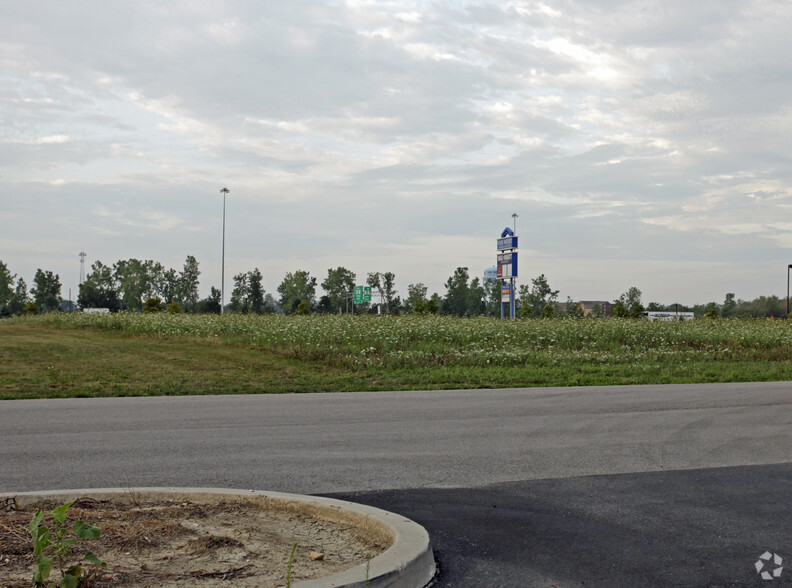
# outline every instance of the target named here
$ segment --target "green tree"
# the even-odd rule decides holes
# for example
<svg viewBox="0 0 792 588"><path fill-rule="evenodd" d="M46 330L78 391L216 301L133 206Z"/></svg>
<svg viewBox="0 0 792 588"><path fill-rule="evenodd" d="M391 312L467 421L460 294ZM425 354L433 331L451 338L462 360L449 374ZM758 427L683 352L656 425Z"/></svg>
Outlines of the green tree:
<svg viewBox="0 0 792 588"><path fill-rule="evenodd" d="M145 313L155 313L160 312L164 310L164 306L162 300L158 297L150 297L145 300L141 310Z"/></svg>
<svg viewBox="0 0 792 588"><path fill-rule="evenodd" d="M466 315L475 316L486 314L486 290L478 276L472 279L468 288L467 299L467 306Z"/></svg>
<svg viewBox="0 0 792 588"><path fill-rule="evenodd" d="M326 312L341 313L346 309L346 303L347 295L353 293L355 285L356 274L343 267L340 266L335 269L328 269L328 275L321 285L327 296L324 306L326 306Z"/></svg>
<svg viewBox="0 0 792 588"><path fill-rule="evenodd" d="M198 262L194 256L188 255L183 266L182 272L180 273L178 282L179 288L179 294L178 298L184 307L191 312L195 312L199 298L198 288L200 271Z"/></svg>
<svg viewBox="0 0 792 588"><path fill-rule="evenodd" d="M500 316L501 292L501 281L494 279L485 279L483 285L485 292L485 314L488 316Z"/></svg>
<svg viewBox="0 0 792 588"><path fill-rule="evenodd" d="M206 298L199 301L198 306L198 312L205 313L220 314L221 298L221 291L213 286L210 289L210 295Z"/></svg>
<svg viewBox="0 0 792 588"><path fill-rule="evenodd" d="M519 296L522 307L521 312L521 316L526 317L539 317L547 305L552 305L556 302L559 291L551 288L544 274L541 274L537 277L532 279L530 288L526 285L519 286Z"/></svg>
<svg viewBox="0 0 792 588"><path fill-rule="evenodd" d="M409 312L416 312L421 313L423 306L427 299L428 288L422 283L408 285L408 296L404 303L405 310ZM416 310L416 306L420 306L419 310Z"/></svg>
<svg viewBox="0 0 792 588"><path fill-rule="evenodd" d="M719 316L718 305L714 302L710 302L707 306L705 317L712 319L717 319Z"/></svg>
<svg viewBox="0 0 792 588"><path fill-rule="evenodd" d="M304 301L308 304L309 310L315 303L316 278L310 276L309 272L301 270L292 273L287 273L283 280L277 289L280 296L279 301L285 312L292 313L296 311L300 302Z"/></svg>
<svg viewBox="0 0 792 588"><path fill-rule="evenodd" d="M247 313L249 310L248 306L250 289L249 284L249 274L244 272L238 274L233 277L233 282L234 286L232 291L230 303L230 308L232 312L236 312Z"/></svg>
<svg viewBox="0 0 792 588"><path fill-rule="evenodd" d="M33 301L42 313L60 309L60 302L61 284L58 275L48 271L37 269L34 279L34 286L30 289L33 296Z"/></svg>
<svg viewBox="0 0 792 588"><path fill-rule="evenodd" d="M117 284L113 270L111 267L103 265L101 261L97 261L90 266L92 270L88 275L83 283L80 284L77 303L82 308L108 308L112 313L120 309L120 300Z"/></svg>
<svg viewBox="0 0 792 588"><path fill-rule="evenodd" d="M725 318L730 317L735 315L737 304L735 300L735 293L727 293L723 304L721 310L721 316Z"/></svg>
<svg viewBox="0 0 792 588"><path fill-rule="evenodd" d="M142 261L136 259L120 260L114 264L114 276L119 286L120 295L122 306L131 310L141 310L144 300L162 293L164 286L164 271L161 263L150 260Z"/></svg>
<svg viewBox="0 0 792 588"><path fill-rule="evenodd" d="M556 316L555 305L548 302L543 308L541 312L540 317L544 319L553 318Z"/></svg>
<svg viewBox="0 0 792 588"><path fill-rule="evenodd" d="M182 300L180 288L179 277L176 271L172 268L163 272L161 283L161 290L160 292L165 303L169 303L173 301L178 302Z"/></svg>
<svg viewBox="0 0 792 588"><path fill-rule="evenodd" d="M248 297L251 312L258 314L264 313L264 299L265 291L262 285L263 276L258 268L256 268L248 273L248 286L249 290Z"/></svg>
<svg viewBox="0 0 792 588"><path fill-rule="evenodd" d="M584 311L582 303L573 301L571 297L567 297L565 312L565 317L571 318L580 319L584 317Z"/></svg>
<svg viewBox="0 0 792 588"><path fill-rule="evenodd" d="M441 307L444 313L459 316L463 316L468 312L469 298L469 276L467 267L458 267L453 274L445 283L446 295Z"/></svg>
<svg viewBox="0 0 792 588"><path fill-rule="evenodd" d="M17 275L12 275L4 262L0 261L0 317L11 313L7 309L9 303L14 295L14 281Z"/></svg>
<svg viewBox="0 0 792 588"><path fill-rule="evenodd" d="M639 318L643 316L644 308L641 302L642 291L633 285L624 293L623 293L615 303L621 302L622 307L626 312L626 316L632 318ZM616 306L614 306L614 316L620 316L616 310ZM622 313L622 308L620 307L618 312Z"/></svg>
<svg viewBox="0 0 792 588"><path fill-rule="evenodd" d="M167 304L166 309L167 314L180 314L184 312L180 304L175 300L173 300Z"/></svg>
<svg viewBox="0 0 792 588"><path fill-rule="evenodd" d="M383 273L375 272L368 274L367 283L372 289L377 291L385 313L388 314L398 311L397 305L398 298L394 289L395 281L395 275L391 272L385 272Z"/></svg>
<svg viewBox="0 0 792 588"><path fill-rule="evenodd" d="M309 304L306 300L300 300L299 304L295 307L294 314L301 315L308 315L312 312Z"/></svg>
<svg viewBox="0 0 792 588"><path fill-rule="evenodd" d="M604 311L603 306L597 303L592 306L591 312L591 316L594 318L600 318L606 315Z"/></svg>
<svg viewBox="0 0 792 588"><path fill-rule="evenodd" d="M619 318L627 318L629 315L629 311L622 300L619 299L614 302L614 304L612 307L612 313L614 317Z"/></svg>
<svg viewBox="0 0 792 588"><path fill-rule="evenodd" d="M641 299L642 293L640 289L632 285L626 292L622 294L619 298L628 309L633 306L636 302L640 303Z"/></svg>

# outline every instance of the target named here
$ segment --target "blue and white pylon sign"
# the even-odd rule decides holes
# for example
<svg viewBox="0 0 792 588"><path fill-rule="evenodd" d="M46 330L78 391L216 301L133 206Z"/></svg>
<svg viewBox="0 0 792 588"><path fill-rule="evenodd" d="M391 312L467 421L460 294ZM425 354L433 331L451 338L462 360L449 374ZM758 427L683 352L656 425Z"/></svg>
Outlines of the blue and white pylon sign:
<svg viewBox="0 0 792 588"><path fill-rule="evenodd" d="M515 308L515 278L518 277L518 238L510 227L506 227L497 241L497 278L501 280L501 318L504 318L504 304L509 304L509 317L514 319L516 315Z"/></svg>

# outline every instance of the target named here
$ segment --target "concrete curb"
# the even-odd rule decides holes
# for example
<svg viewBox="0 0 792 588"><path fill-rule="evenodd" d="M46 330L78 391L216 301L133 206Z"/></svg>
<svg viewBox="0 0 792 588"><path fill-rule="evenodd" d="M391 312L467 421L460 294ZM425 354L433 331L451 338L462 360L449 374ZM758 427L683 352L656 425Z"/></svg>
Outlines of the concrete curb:
<svg viewBox="0 0 792 588"><path fill-rule="evenodd" d="M41 500L51 499L64 502L82 497L98 499L112 499L121 496L134 496L139 499L206 500L229 499L246 499L261 500L283 510L294 510L340 522L345 522L391 536L394 542L390 548L370 561L368 586L372 588L423 588L432 582L435 575L436 567L427 531L415 522L396 514L369 506L334 499L304 495L250 490L211 488L153 488L140 488L79 489L13 493L9 492L0 493L0 500L15 496L19 504L28 504ZM293 588L366 588L366 565L361 564L343 572L317 579L294 583Z"/></svg>

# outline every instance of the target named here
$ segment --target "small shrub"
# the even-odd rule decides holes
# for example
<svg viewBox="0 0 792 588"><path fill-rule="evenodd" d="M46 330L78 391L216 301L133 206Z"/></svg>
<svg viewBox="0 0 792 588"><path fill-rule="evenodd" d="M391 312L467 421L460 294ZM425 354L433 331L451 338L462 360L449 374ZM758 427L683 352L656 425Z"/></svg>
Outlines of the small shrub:
<svg viewBox="0 0 792 588"><path fill-rule="evenodd" d="M51 527L43 525L45 513L38 509L28 527L33 539L34 555L36 559L33 572L33 587L55 588L58 584L49 580L56 563L61 574L60 588L77 588L83 571L80 565L75 564L64 569L72 553L74 547L80 539L98 539L101 533L99 528L87 524L80 519L72 525L70 532L66 522L68 510L73 503L68 502L48 512L52 519ZM106 567L105 563L100 560L91 552L87 552L83 558L89 562L102 567Z"/></svg>
<svg viewBox="0 0 792 588"><path fill-rule="evenodd" d="M158 297L152 297L147 299L144 303L142 310L144 313L148 313L161 312L163 308L162 300Z"/></svg>

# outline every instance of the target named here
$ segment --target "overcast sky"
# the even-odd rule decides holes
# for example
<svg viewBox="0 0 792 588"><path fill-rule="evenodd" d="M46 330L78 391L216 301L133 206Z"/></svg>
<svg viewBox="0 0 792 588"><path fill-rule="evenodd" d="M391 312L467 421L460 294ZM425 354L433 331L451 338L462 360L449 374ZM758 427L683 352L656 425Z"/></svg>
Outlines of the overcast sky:
<svg viewBox="0 0 792 588"><path fill-rule="evenodd" d="M394 271L402 296L410 283L423 282L439 294L456 267L467 266L473 277L495 262L496 239L517 213L521 284L543 273L561 298L613 300L633 284L643 290L644 302L721 302L728 291L745 300L764 294L786 295L786 265L792 262L792 61L789 56L792 2L767 0L479 2L455 0L130 1L40 0L0 4L0 259L30 284L37 267L55 272L76 299L82 249L87 263L149 258L180 270L187 254L200 261L202 297L220 283L223 187L228 186L226 230L226 301L234 274L260 267L266 291L273 293L287 271L308 270L321 282L330 267L345 266L363 283L367 272Z"/></svg>

